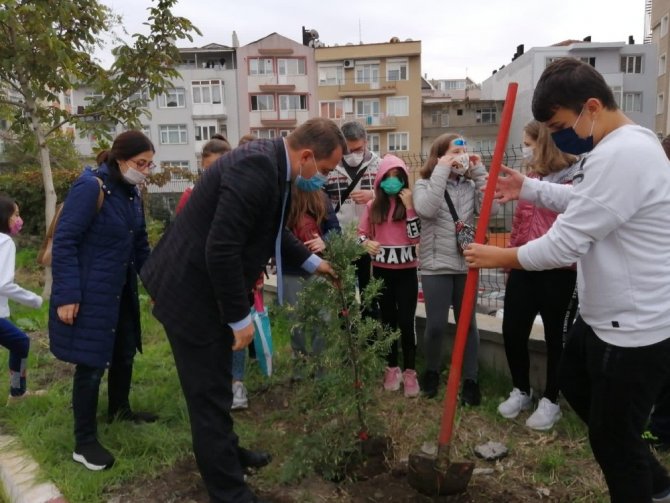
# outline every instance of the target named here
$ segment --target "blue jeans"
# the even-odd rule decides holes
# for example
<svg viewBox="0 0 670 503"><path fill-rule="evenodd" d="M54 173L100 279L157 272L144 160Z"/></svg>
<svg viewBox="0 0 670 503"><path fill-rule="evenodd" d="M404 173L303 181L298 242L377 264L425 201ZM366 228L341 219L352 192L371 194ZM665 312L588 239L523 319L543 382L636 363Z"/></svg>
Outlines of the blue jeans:
<svg viewBox="0 0 670 503"><path fill-rule="evenodd" d="M9 351L10 387L10 394L13 396L19 396L24 394L26 390L26 362L29 351L30 341L27 335L6 318L0 318L0 345L6 347Z"/></svg>

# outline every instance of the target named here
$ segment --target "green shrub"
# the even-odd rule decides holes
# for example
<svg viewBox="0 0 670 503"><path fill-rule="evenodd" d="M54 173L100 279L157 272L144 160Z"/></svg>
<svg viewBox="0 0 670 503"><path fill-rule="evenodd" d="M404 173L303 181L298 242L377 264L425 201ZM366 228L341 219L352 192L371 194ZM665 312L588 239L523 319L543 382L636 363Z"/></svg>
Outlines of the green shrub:
<svg viewBox="0 0 670 503"><path fill-rule="evenodd" d="M22 171L16 173L0 175L0 186L5 194L16 200L20 208L21 215L24 222L23 233L33 235L43 235L45 231L45 218L44 214L45 202L45 195L41 171ZM53 170L53 181L59 203L64 199L70 187L76 178L81 174L81 170L73 169L66 170Z"/></svg>

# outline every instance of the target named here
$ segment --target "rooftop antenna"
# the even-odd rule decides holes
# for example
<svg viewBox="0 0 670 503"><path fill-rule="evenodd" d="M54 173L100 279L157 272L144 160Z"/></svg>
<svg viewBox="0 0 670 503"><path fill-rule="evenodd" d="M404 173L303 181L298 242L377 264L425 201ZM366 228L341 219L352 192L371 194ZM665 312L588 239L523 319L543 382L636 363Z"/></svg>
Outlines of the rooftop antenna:
<svg viewBox="0 0 670 503"><path fill-rule="evenodd" d="M359 16L359 44L362 44L362 34L361 23L361 19Z"/></svg>

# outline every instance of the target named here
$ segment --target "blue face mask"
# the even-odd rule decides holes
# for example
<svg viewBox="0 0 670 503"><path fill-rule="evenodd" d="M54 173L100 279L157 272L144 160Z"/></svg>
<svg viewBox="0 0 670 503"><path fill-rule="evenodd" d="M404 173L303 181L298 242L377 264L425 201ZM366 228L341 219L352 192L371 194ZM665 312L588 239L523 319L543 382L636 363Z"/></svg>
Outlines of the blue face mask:
<svg viewBox="0 0 670 503"><path fill-rule="evenodd" d="M381 181L380 186L385 193L389 195L396 195L401 191L404 186L404 182L400 180L400 179L396 177L390 176Z"/></svg>
<svg viewBox="0 0 670 503"><path fill-rule="evenodd" d="M296 178L295 183L297 188L302 191L307 192L311 192L319 190L324 186L328 178L327 176L319 172L317 167L315 174L312 177L307 179L302 177L301 173L302 171L302 165L301 165L299 174ZM314 158L313 160L316 169L316 162Z"/></svg>
<svg viewBox="0 0 670 503"><path fill-rule="evenodd" d="M590 135L586 138L580 138L574 129L582 115L583 108L572 127L569 127L556 132L552 133L552 138L558 149L568 154L579 155L591 151L593 148L593 129L595 121L592 124Z"/></svg>

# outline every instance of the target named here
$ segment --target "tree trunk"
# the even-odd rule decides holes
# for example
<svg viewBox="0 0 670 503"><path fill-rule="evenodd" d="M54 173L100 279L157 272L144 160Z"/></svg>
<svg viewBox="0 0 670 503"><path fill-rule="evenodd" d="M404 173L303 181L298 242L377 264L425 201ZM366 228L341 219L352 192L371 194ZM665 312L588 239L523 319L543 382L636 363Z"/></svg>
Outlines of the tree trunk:
<svg viewBox="0 0 670 503"><path fill-rule="evenodd" d="M36 138L39 151L41 169L45 194L45 234L55 213L57 195L55 191L50 161L50 155L45 136L40 124L36 111L37 104L30 99L26 99L26 104L30 115L31 125ZM45 282L42 294L43 298L48 298L51 292L52 280L51 268L47 267L45 271Z"/></svg>

